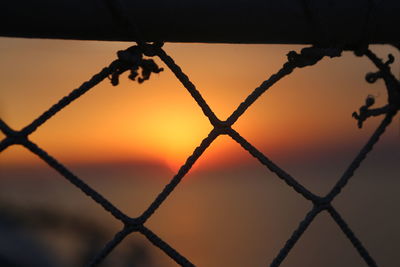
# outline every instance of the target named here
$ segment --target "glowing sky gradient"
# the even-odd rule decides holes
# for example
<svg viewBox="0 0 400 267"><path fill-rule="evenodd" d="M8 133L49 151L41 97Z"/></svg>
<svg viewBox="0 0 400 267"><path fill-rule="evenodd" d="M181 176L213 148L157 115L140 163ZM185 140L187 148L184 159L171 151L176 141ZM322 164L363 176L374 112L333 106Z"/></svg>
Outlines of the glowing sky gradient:
<svg viewBox="0 0 400 267"><path fill-rule="evenodd" d="M152 76L150 80L140 85L127 79L126 75L121 78L121 85L114 87L106 80L52 118L31 135L32 140L63 162L154 161L163 162L174 169L178 167L209 132L212 127L195 102L169 70L165 70L162 74ZM322 154L328 151L341 151L350 145L361 145L378 121L371 119L363 130L358 130L350 114L360 107L369 93L377 96L377 105L386 101L382 82L372 85L366 83L363 76L376 68L364 58L358 58L348 51L342 58L325 59L316 66L296 70L293 74L280 81L268 91L239 119L234 128L261 150L279 159L300 154ZM0 47L2 61L0 65L0 117L15 129L23 127L57 101L114 59L116 51L129 47L129 43L94 42L51 40L37 40L1 38ZM287 52L291 50L298 50L303 46L272 45L172 44L166 44L165 48L188 75L219 118L226 119L246 96L264 80L279 69L285 61ZM244 160L236 151L241 148L227 137L220 136L207 152L207 160L203 160L204 165L217 165L230 160L240 162ZM23 149L11 147L1 154L1 164L17 164L28 161ZM376 46L375 51L382 56L392 51L398 59L398 54L390 47ZM398 130L394 129L387 139L388 143L398 142ZM394 73L399 73L399 64L394 64Z"/></svg>

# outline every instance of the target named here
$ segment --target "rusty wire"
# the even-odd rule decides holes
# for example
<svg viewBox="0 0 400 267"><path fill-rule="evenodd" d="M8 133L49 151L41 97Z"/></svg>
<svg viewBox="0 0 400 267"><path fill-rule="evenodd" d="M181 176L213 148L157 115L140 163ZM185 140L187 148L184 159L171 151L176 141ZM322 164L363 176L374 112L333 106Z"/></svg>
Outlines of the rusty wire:
<svg viewBox="0 0 400 267"><path fill-rule="evenodd" d="M226 121L221 121L214 113L190 79L166 52L162 48L162 43L140 44L118 52L120 57L51 107L31 123L19 131L12 129L0 118L0 129L6 136L0 143L0 152L12 145L22 145L36 155L96 202L123 224L123 228L104 247L87 266L95 266L100 263L131 233L138 232L145 236L151 243L159 248L181 266L196 266L145 226L146 222L166 200L180 182L203 153L219 135L228 135L278 177L306 199L312 202L313 206L300 223L273 261L270 266L279 266L299 239L319 213L327 211L353 245L368 266L378 266L374 260L358 238L333 206L332 202L346 185L355 172L390 124L400 107L400 83L391 72L389 64L393 61L384 63L370 49L355 52L359 56L365 55L375 64L379 71L375 73L375 81L380 78L384 79L388 93L388 103L385 109L379 114L368 113L373 103L368 102L368 106L360 107L360 114L353 115L361 124L370 116L385 115L381 123L368 141L360 151L328 194L322 197L312 193L234 130L232 126L259 97L273 85L296 69L313 65L326 57L340 57L344 49L336 48L306 47L299 53L292 51L288 53L288 61L274 74L253 91L233 112ZM151 72L158 72L162 70L150 59L143 56L152 57L157 56L174 74L187 90L212 124L213 128L180 168L177 173L142 214L137 217L130 217L116 207L109 201L36 144L29 140L29 136L43 124L72 102L105 79L110 78L113 85L118 85L118 76L125 71L130 71L136 72L140 68L147 73L145 78L149 78ZM152 62L147 70L150 61Z"/></svg>

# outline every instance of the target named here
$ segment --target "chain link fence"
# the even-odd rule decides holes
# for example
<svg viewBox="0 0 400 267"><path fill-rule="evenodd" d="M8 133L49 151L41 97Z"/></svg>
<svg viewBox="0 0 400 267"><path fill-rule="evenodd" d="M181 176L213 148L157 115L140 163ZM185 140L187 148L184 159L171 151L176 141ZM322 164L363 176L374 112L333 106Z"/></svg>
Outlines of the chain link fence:
<svg viewBox="0 0 400 267"><path fill-rule="evenodd" d="M383 79L386 86L388 100L385 106L373 109L374 101L372 96L367 97L364 105L360 107L358 112L353 113L359 128L370 116L383 116L381 123L336 183L325 196L320 196L310 191L261 152L237 132L232 127L235 123L257 99L276 83L280 80L289 75L296 69L314 65L324 58L340 57L345 48L329 48L314 46L304 48L299 52L292 51L287 54L288 59L278 71L267 79L248 96L225 121L220 120L211 109L195 86L184 72L162 48L163 43L140 43L123 51L117 51L118 58L91 78L51 107L31 123L18 131L10 128L4 120L0 119L0 128L6 137L0 142L0 152L13 145L21 145L39 157L85 194L99 204L117 220L121 221L124 226L87 265L96 267L130 234L139 233L146 237L152 244L160 249L181 266L196 266L192 262L164 241L145 225L147 221L167 199L196 162L219 135L228 135L257 160L299 194L312 203L312 209L308 212L289 238L273 261L269 266L279 266L314 219L322 212L327 212L340 228L365 262L367 266L378 266L368 251L332 204L333 200L338 196L385 131L400 108L400 82L391 72L390 65L395 60L391 54L386 62L379 58L366 46L353 50L356 56L365 56L377 67L377 71L366 75L367 82L373 83L379 79ZM201 108L203 113L208 119L213 128L188 158L175 175L143 213L136 217L132 217L122 211L45 151L37 144L31 141L28 136L68 105L104 80L109 78L113 86L119 85L119 76L128 70L130 79L141 83L149 79L152 73L157 73L164 71L150 57L158 57L183 85Z"/></svg>

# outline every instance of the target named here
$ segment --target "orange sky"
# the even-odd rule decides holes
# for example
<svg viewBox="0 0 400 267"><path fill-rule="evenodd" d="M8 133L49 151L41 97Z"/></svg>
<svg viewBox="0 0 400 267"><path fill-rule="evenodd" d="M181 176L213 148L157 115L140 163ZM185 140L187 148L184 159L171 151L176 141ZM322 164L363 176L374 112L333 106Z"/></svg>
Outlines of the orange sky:
<svg viewBox="0 0 400 267"><path fill-rule="evenodd" d="M109 81L105 81L80 98L47 122L31 135L31 139L62 162L147 161L161 161L173 168L177 168L209 132L212 127L195 102L168 69L141 85L130 81L124 75L119 86L113 88ZM372 119L363 130L358 130L350 114L359 108L368 94L376 95L378 104L386 101L382 83L371 85L364 81L364 74L375 69L365 58L360 59L347 52L342 58L324 60L316 66L298 70L271 88L245 113L233 127L262 151L269 155L282 158L301 153L336 150L355 142L362 144L378 121ZM57 101L112 61L116 51L128 47L129 43L94 42L0 38L0 117L14 129L20 129ZM294 49L299 50L302 46L274 45L170 44L166 44L165 49L185 71L220 119L225 119L250 92L282 66L287 52ZM233 160L239 163L243 158L240 147L226 136L220 136L199 164L214 165ZM30 155L23 149L12 147L4 151L0 157L2 165L30 162ZM382 56L389 51L399 58L399 54L389 47L375 46L375 50ZM387 142L399 142L395 125L387 138ZM399 64L395 62L394 73L399 73Z"/></svg>

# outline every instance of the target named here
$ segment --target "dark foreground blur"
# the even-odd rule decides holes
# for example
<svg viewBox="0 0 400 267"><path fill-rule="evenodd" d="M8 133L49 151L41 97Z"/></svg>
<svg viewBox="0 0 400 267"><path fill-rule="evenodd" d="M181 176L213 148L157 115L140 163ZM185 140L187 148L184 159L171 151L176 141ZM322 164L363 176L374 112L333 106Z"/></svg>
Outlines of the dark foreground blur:
<svg viewBox="0 0 400 267"><path fill-rule="evenodd" d="M191 172L145 225L197 266L213 267L230 266L268 266L311 207L309 203L258 163L252 165L232 167L228 169ZM0 189L0 266L84 266L122 228L122 224L51 169L43 166L28 168L11 168L1 170ZM380 266L400 266L398 254L400 216L398 210L400 181L398 166L395 159L379 161L379 153L367 160L342 193L333 203ZM173 175L169 170L152 166L68 166L76 173L123 211L132 216L138 216L152 201ZM290 253L282 266L349 267L366 266L357 252L327 213L322 213L315 220ZM124 240L100 266L155 266L178 266L172 260L138 233L133 233ZM284 166L311 190L322 195L329 191L346 164L343 160L343 164L295 165Z"/></svg>

